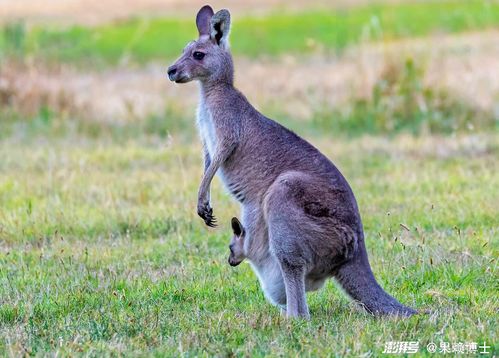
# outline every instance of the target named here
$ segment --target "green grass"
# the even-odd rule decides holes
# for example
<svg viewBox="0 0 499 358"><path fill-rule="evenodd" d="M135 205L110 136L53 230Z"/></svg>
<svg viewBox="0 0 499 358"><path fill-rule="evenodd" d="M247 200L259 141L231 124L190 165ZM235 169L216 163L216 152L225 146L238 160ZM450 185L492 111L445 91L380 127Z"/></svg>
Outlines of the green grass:
<svg viewBox="0 0 499 358"><path fill-rule="evenodd" d="M427 342L487 342L497 355L498 299L497 275L499 191L498 132L464 137L364 137L351 140L329 134L309 139L335 161L351 183L358 200L365 227L368 249L375 274L385 288L406 304L433 312L406 320L375 319L356 309L331 282L321 291L308 295L312 318L310 322L284 320L266 301L248 264L232 269L227 263L230 218L240 210L215 179L212 204L221 224L217 230L206 229L195 213L196 192L201 172L199 143L184 138L174 129L167 138L155 135L142 127L121 137L107 127L95 124L95 131L74 127L65 131L47 124L37 132L20 124L0 137L0 356L25 354L94 355L134 354L162 356L228 355L340 356L381 355L386 341L420 341L422 355Z"/></svg>
<svg viewBox="0 0 499 358"><path fill-rule="evenodd" d="M384 40L427 35L434 33L451 33L499 26L499 3L495 1L444 1L372 5L364 7L354 7L350 9L314 11L299 14L275 13L259 17L245 17L235 13L232 34L232 49L236 55L258 56L263 54L273 56L285 53L309 53L323 50L333 53L359 41ZM196 37L197 33L194 24L193 19L133 19L95 27L74 26L66 29L45 27L36 27L28 31L19 24L12 24L6 27L0 37L0 52L29 55L48 61L98 65L113 64L124 61L141 62L171 59L178 56L186 43Z"/></svg>

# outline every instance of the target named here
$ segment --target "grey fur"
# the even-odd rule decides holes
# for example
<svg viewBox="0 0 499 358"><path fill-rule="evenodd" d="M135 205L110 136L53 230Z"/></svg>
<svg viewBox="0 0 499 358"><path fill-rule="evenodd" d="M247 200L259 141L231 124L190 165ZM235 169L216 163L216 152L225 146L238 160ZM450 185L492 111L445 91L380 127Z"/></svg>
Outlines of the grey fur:
<svg viewBox="0 0 499 358"><path fill-rule="evenodd" d="M230 28L230 16L228 10L222 10L211 16L213 11L208 5L198 12L197 21L199 39L188 44L182 56L168 70L169 79L181 84L195 79L200 82L201 98L198 113L198 126L204 150L205 169L199 190L197 210L208 226L216 226L210 202L210 184L217 171L224 184L242 206L243 248L242 255L249 260L259 279L266 296L272 303L286 308L288 317L310 317L304 291L319 289L328 277L335 277L350 296L374 315L386 314L408 316L417 312L401 304L383 290L376 281L370 267L364 242L363 229L355 198L348 183L333 163L310 144L289 130L258 112L233 85L233 64L227 41ZM199 53L205 54L200 60Z"/></svg>

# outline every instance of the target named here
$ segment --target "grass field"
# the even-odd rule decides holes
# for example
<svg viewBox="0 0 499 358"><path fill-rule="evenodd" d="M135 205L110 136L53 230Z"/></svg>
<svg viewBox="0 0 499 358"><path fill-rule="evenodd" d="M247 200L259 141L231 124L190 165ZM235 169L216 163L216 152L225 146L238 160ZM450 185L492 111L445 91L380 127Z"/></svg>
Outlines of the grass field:
<svg viewBox="0 0 499 358"><path fill-rule="evenodd" d="M499 25L499 3L495 1L454 1L406 3L386 5L380 4L348 9L297 13L269 13L264 16L236 17L231 37L233 54L249 56L272 56L289 53L307 54L326 51L332 53L363 41L386 40L428 35L434 33L449 33L483 29ZM180 50L197 35L191 19L178 19L166 18L152 19L138 18L95 27L75 26L66 29L35 26L27 30L21 23L14 22L5 28L4 36L0 36L0 50L31 55L49 62L68 62L83 65L103 65L124 62L143 62L176 58Z"/></svg>
<svg viewBox="0 0 499 358"><path fill-rule="evenodd" d="M156 61L167 64L196 33L192 19L139 17L91 26L15 22L2 26L0 40L0 356L325 356L382 357L386 341L419 341L418 356L438 356L427 351L427 343L472 343L489 346L487 356L498 356L499 295L497 260L499 252L499 80L497 69L499 10L497 1L454 1L379 3L322 10L312 8L302 13L269 11L261 15L235 16L231 42L237 57L236 77L243 80L244 91L265 112L305 137L336 163L351 184L360 207L371 264L379 283L404 304L428 312L408 319L373 318L349 301L331 280L323 290L307 295L312 317L310 322L285 320L266 300L248 263L232 269L227 263L231 217L239 215L239 207L215 178L212 189L212 204L220 226L209 230L196 214L196 195L202 172L200 145L194 127L195 85L161 87L152 80L161 75ZM150 105L141 95L147 91L164 92L165 100L143 115L133 108ZM352 76L369 83L349 92ZM332 106L335 91L349 93ZM403 44L417 37L420 50ZM117 105L118 110L104 114L99 109ZM378 44L391 49L378 53L372 49ZM455 90L469 85L468 93Z"/></svg>
<svg viewBox="0 0 499 358"><path fill-rule="evenodd" d="M311 322L287 322L266 301L248 264L232 269L227 263L230 218L239 210L216 179L213 191L213 206L221 224L217 230L206 229L195 215L195 194L201 172L199 145L140 133L123 141L104 134L93 138L71 131L60 138L49 129L44 135L34 137L19 130L0 142L1 255L0 294L1 353L6 354L78 354L144 353L162 355L298 354L340 355L381 354L385 341L419 341L422 346L430 342L497 342L497 275L499 188L498 135L416 138L405 136L389 140L371 136L353 140L316 137L311 140L341 167L356 193L363 217L373 269L385 288L406 304L432 312L406 320L374 319L355 309L331 282L322 292L310 294Z"/></svg>

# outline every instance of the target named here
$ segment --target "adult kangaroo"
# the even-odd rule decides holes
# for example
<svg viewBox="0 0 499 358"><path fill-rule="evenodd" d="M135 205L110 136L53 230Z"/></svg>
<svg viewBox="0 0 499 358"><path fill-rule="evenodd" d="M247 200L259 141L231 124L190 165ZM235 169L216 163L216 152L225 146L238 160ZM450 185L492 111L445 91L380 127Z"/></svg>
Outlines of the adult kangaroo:
<svg viewBox="0 0 499 358"><path fill-rule="evenodd" d="M296 134L258 112L233 85L234 68L228 42L230 27L230 12L224 9L215 14L210 6L203 6L195 18L200 38L187 44L182 55L168 70L169 79L179 84L195 80L200 82L200 100L197 122L204 149L204 174L198 193L197 212L208 226L215 226L216 221L210 203L210 184L217 171L224 184L242 206L241 227L244 232L244 251L259 279L266 296L272 303L284 307L289 317L310 317L305 294L306 290L319 289L327 277L334 277L352 298L374 315L392 315L409 316L417 312L401 304L382 289L373 276L365 247L362 223L355 198L348 183L333 163L310 144Z"/></svg>

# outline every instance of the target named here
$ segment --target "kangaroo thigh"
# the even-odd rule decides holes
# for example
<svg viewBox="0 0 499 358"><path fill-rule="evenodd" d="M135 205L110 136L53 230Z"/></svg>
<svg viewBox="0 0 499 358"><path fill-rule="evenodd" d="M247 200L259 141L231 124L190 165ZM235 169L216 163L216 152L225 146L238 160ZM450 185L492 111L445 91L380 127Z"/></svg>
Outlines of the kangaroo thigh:
<svg viewBox="0 0 499 358"><path fill-rule="evenodd" d="M320 277L322 269L326 276L331 269L352 257L357 248L357 234L354 226L344 219L348 214L341 206L345 200L345 194L340 191L332 189L326 183L307 174L296 172L286 172L277 178L267 193L264 206L270 238L269 244L272 252L277 256L293 261L289 263L297 266L304 265L309 268L308 272L313 271Z"/></svg>

